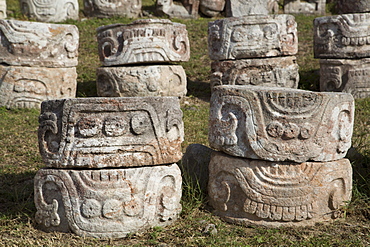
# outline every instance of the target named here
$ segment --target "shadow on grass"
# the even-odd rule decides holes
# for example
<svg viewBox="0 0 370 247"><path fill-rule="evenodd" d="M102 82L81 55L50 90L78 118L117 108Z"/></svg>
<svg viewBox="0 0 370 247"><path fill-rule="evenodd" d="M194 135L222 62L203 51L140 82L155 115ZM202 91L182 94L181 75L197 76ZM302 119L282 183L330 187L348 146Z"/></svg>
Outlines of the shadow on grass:
<svg viewBox="0 0 370 247"><path fill-rule="evenodd" d="M82 82L79 82L77 86L76 98L77 97L97 97L97 92L96 81L86 81Z"/></svg>
<svg viewBox="0 0 370 247"><path fill-rule="evenodd" d="M307 71L300 71L299 73L300 79L298 88L300 89L314 91L319 91L319 81L320 79L319 70L309 70Z"/></svg>
<svg viewBox="0 0 370 247"><path fill-rule="evenodd" d="M193 81L188 78L187 81L187 96L193 96L203 100L209 103L211 94L210 84L206 82L197 81Z"/></svg>

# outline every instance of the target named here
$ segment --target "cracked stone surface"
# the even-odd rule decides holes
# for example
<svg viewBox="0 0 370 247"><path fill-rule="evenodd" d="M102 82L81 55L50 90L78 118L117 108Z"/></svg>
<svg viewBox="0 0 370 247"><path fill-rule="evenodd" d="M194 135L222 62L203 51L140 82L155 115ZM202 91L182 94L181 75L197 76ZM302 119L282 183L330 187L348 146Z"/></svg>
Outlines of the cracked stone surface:
<svg viewBox="0 0 370 247"><path fill-rule="evenodd" d="M127 0L84 0L84 11L85 15L92 17L108 18L114 16L121 16L129 18L136 18L141 14L142 0L125 1Z"/></svg>

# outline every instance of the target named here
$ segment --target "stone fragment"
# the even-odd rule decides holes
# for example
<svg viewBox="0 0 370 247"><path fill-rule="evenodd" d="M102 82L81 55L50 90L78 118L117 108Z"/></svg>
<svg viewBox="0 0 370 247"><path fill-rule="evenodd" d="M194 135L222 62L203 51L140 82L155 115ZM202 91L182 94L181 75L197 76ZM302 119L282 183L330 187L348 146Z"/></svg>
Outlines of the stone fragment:
<svg viewBox="0 0 370 247"><path fill-rule="evenodd" d="M355 0L357 1L351 0L337 0L336 3L337 11L340 13L346 14L347 13L359 13L370 12L370 1L368 0Z"/></svg>
<svg viewBox="0 0 370 247"><path fill-rule="evenodd" d="M79 16L78 17L79 9L78 0L20 0L20 4L22 13L27 16L41 22L60 22L64 21L68 19L78 20Z"/></svg>
<svg viewBox="0 0 370 247"><path fill-rule="evenodd" d="M141 66L119 67L101 67L97 69L97 92L99 97L132 97L155 96L173 96L182 97L186 95L187 90L186 88L187 84L186 73L182 66L178 65L153 65L149 66Z"/></svg>
<svg viewBox="0 0 370 247"><path fill-rule="evenodd" d="M320 91L326 91L343 92L350 93L356 98L365 98L370 97L370 58L365 58L361 59L320 59Z"/></svg>
<svg viewBox="0 0 370 247"><path fill-rule="evenodd" d="M6 10L7 10L6 0L0 0L0 19L5 19L7 16Z"/></svg>
<svg viewBox="0 0 370 247"><path fill-rule="evenodd" d="M84 0L84 12L86 16L105 18L108 18L114 16L121 16L129 18L137 18L141 12L142 2L141 0L128 1L126 0Z"/></svg>
<svg viewBox="0 0 370 247"><path fill-rule="evenodd" d="M288 55L295 55L298 50L297 25L294 16L288 15L266 15L264 16L248 16L236 18L227 18L214 21L209 23L208 30L208 43L209 55L212 60L226 60L250 58L270 57Z"/></svg>
<svg viewBox="0 0 370 247"><path fill-rule="evenodd" d="M40 153L47 166L57 168L78 168L82 167L91 168L148 166L174 163L180 160L182 156L181 149L181 144L183 140L184 130L181 111L178 98L174 97L128 97L126 98L84 98L48 101L42 103L41 114L39 118L40 124L38 133Z"/></svg>
<svg viewBox="0 0 370 247"><path fill-rule="evenodd" d="M238 17L252 15L266 15L269 13L268 10L268 0L227 0L226 3L225 9L226 15L226 17Z"/></svg>
<svg viewBox="0 0 370 247"><path fill-rule="evenodd" d="M352 168L348 159L326 162L307 162L303 163L273 162L233 157L219 152L213 152L210 163L210 179L208 188L210 205L215 209L214 213L226 221L243 225L253 225L270 227L293 226L312 226L317 222L329 222L341 216L341 209L351 200L352 180Z"/></svg>
<svg viewBox="0 0 370 247"><path fill-rule="evenodd" d="M148 63L175 62L188 61L190 57L190 49L187 31L185 24L174 23L166 19L144 19L135 21L130 24L115 24L98 27L97 32L98 46L100 59L104 66L123 65L127 64Z"/></svg>
<svg viewBox="0 0 370 247"><path fill-rule="evenodd" d="M34 181L36 213L36 221L41 229L47 231L73 232L80 236L86 236L106 238L118 238L125 237L128 233L132 233L156 226L165 226L175 221L181 210L180 198L182 193L181 188L182 179L180 170L176 164L148 167L117 169L80 170L62 169L42 169L37 172Z"/></svg>
<svg viewBox="0 0 370 247"><path fill-rule="evenodd" d="M343 15L319 17L314 20L314 54L315 58L343 58L345 59L370 57L370 29L368 28L370 24L370 13L366 13L362 14L347 14Z"/></svg>
<svg viewBox="0 0 370 247"><path fill-rule="evenodd" d="M278 14L279 14L279 0L268 0L268 6L267 4L268 11L269 13Z"/></svg>
<svg viewBox="0 0 370 247"><path fill-rule="evenodd" d="M0 63L11 65L53 67L70 67L77 66L78 62L78 55L79 35L77 27L73 25L53 24L33 22L12 20L0 20L0 38L2 41L0 47Z"/></svg>
<svg viewBox="0 0 370 247"><path fill-rule="evenodd" d="M176 3L172 0L157 0L156 3L156 14L160 16L166 15L170 18L189 18L193 19L198 17L198 12L200 0L182 0Z"/></svg>
<svg viewBox="0 0 370 247"><path fill-rule="evenodd" d="M299 80L298 65L294 56L286 56L284 57L274 57L270 58L233 60L216 61L211 64L212 71L211 80L211 87L219 85L255 85L271 87L282 87L297 88Z"/></svg>
<svg viewBox="0 0 370 247"><path fill-rule="evenodd" d="M284 13L289 14L306 14L321 15L325 15L326 9L326 0L284 0Z"/></svg>
<svg viewBox="0 0 370 247"><path fill-rule="evenodd" d="M225 85L214 87L211 99L209 128L209 142L211 147L217 150L222 151L234 156L273 161L285 161L304 162L309 160L320 161L326 161L337 160L345 157L346 153L351 146L351 139L353 130L354 112L354 100L351 94L343 93L327 93L313 92L295 89L252 86Z"/></svg>
<svg viewBox="0 0 370 247"><path fill-rule="evenodd" d="M77 81L76 67L66 68L56 68L34 67L8 66L0 65L0 106L4 106L8 108L40 108L42 101L53 99L74 98L76 93Z"/></svg>
<svg viewBox="0 0 370 247"><path fill-rule="evenodd" d="M207 16L212 17L216 16L221 13L224 9L226 0L203 0L200 2L200 6L199 9L201 13Z"/></svg>

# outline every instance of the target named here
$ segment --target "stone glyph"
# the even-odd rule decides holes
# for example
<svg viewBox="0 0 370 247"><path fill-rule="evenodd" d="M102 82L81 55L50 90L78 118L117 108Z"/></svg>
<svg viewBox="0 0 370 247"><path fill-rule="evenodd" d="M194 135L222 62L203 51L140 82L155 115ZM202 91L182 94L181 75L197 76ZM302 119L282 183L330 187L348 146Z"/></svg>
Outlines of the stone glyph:
<svg viewBox="0 0 370 247"><path fill-rule="evenodd" d="M360 14L349 14L333 16L319 17L314 20L314 54L315 58L341 58L345 59L370 57L370 32L369 28L370 22L370 13L364 13Z"/></svg>
<svg viewBox="0 0 370 247"><path fill-rule="evenodd" d="M138 20L126 25L122 24L115 24L99 27L97 31L98 46L100 59L104 66L122 65L144 63L152 63L173 62L188 61L190 56L190 49L186 26L182 24L172 22L166 19L145 19Z"/></svg>
<svg viewBox="0 0 370 247"><path fill-rule="evenodd" d="M296 89L250 86L225 85L214 87L211 99L209 129L209 142L211 147L217 150L222 151L234 156L273 161L285 161L304 162L309 160L318 161L326 161L337 160L345 157L346 153L351 146L351 139L353 130L354 114L354 100L351 94L343 93L324 93L305 91Z"/></svg>
<svg viewBox="0 0 370 247"><path fill-rule="evenodd" d="M41 22L60 22L64 21L68 19L78 20L79 7L78 0L20 0L21 12L31 18L33 18Z"/></svg>
<svg viewBox="0 0 370 247"><path fill-rule="evenodd" d="M269 13L268 10L268 0L227 0L226 3L225 9L226 15L226 17L238 17L252 15L266 15Z"/></svg>
<svg viewBox="0 0 370 247"><path fill-rule="evenodd" d="M301 0L284 0L284 13L289 14L309 14L320 15L324 15L326 10L326 0L305 0L307 1Z"/></svg>
<svg viewBox="0 0 370 247"><path fill-rule="evenodd" d="M39 119L40 124L38 133L40 153L47 166L57 168L93 168L149 166L174 163L182 158L181 145L184 134L184 130L181 111L178 98L174 97L128 97L126 98L85 98L49 101L43 102Z"/></svg>
<svg viewBox="0 0 370 247"><path fill-rule="evenodd" d="M103 18L115 16L123 16L129 18L136 18L141 14L142 1L140 0L126 1L128 0L84 0L84 13L88 16L99 17Z"/></svg>
<svg viewBox="0 0 370 247"><path fill-rule="evenodd" d="M355 0L357 1L349 0L337 0L336 2L336 6L339 13L344 13L342 14L351 13L359 13L370 12L370 1L368 0Z"/></svg>
<svg viewBox="0 0 370 247"><path fill-rule="evenodd" d="M287 56L283 57L272 57L272 58L232 60L220 61L214 61L211 65L212 72L211 77L211 87L222 85L256 85L270 87L280 87L297 88L299 80L298 65L294 56Z"/></svg>
<svg viewBox="0 0 370 247"><path fill-rule="evenodd" d="M40 229L48 231L73 232L80 236L86 236L106 238L118 238L125 237L128 233L132 233L156 226L165 226L176 220L181 210L180 200L181 196L181 172L176 164L159 166L119 169L78 170L64 169L41 169L36 173L34 186L36 211L36 221Z"/></svg>
<svg viewBox="0 0 370 247"><path fill-rule="evenodd" d="M55 68L35 67L13 66L6 66L0 65L0 106L4 106L8 108L40 108L42 101L54 99L73 98L75 97L77 84L77 75L75 67L67 68Z"/></svg>
<svg viewBox="0 0 370 247"><path fill-rule="evenodd" d="M11 20L0 20L0 37L1 41L0 52L0 63L18 66L31 66L54 67L73 67L78 65L78 55L79 35L77 27L73 25L43 23Z"/></svg>
<svg viewBox="0 0 370 247"><path fill-rule="evenodd" d="M214 21L209 23L208 30L208 45L209 55L212 60L228 60L248 58L256 58L280 56L291 55L295 55L298 50L297 25L294 16L288 15L262 15L258 16L248 16L236 18L227 18Z"/></svg>
<svg viewBox="0 0 370 247"><path fill-rule="evenodd" d="M341 208L350 201L352 188L352 169L348 158L329 162L307 162L303 163L273 162L261 160L245 159L230 156L221 152L213 152L209 166L209 180L208 191L210 204L215 210L215 214L220 216L224 221L244 225L253 225L270 227L293 226L312 226L317 222L329 222L341 216Z"/></svg>

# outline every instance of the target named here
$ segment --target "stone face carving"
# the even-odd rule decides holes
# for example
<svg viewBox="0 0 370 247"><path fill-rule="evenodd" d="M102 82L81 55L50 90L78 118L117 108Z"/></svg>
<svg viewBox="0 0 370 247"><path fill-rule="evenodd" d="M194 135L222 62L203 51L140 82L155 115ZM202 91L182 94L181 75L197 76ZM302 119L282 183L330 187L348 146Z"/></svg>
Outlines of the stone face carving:
<svg viewBox="0 0 370 247"><path fill-rule="evenodd" d="M209 139L210 146L217 150L222 151L234 156L273 161L286 161L303 162L308 160L321 161L337 160L343 158L350 147L353 129L354 113L354 100L351 94L343 93L320 93L294 89L251 86L224 85L214 87L211 99Z"/></svg>
<svg viewBox="0 0 370 247"><path fill-rule="evenodd" d="M144 63L173 62L188 61L190 56L190 49L186 26L182 24L176 23L163 19L142 19L126 25L120 24L115 24L99 27L97 30L98 46L100 59L104 66Z"/></svg>
<svg viewBox="0 0 370 247"><path fill-rule="evenodd" d="M337 0L336 3L338 12L341 13L345 14L348 13L357 13L370 12L370 1L368 0L355 0L357 1L349 0Z"/></svg>
<svg viewBox="0 0 370 247"><path fill-rule="evenodd" d="M153 65L151 66L117 67L101 67L97 69L97 88L98 96L105 97L131 97L154 96L176 96L181 97L185 96L187 91L186 86L186 74L182 66L176 65Z"/></svg>
<svg viewBox="0 0 370 247"><path fill-rule="evenodd" d="M88 16L101 17L122 16L130 18L137 18L141 12L141 8L142 4L141 0L128 1L124 0L84 0L84 13Z"/></svg>
<svg viewBox="0 0 370 247"><path fill-rule="evenodd" d="M7 10L6 0L0 0L0 19L4 19L7 17L6 8Z"/></svg>
<svg viewBox="0 0 370 247"><path fill-rule="evenodd" d="M51 99L74 98L76 93L77 79L76 67L68 68L55 68L33 67L11 66L6 66L0 65L0 106L4 106L8 108L40 108L42 101Z"/></svg>
<svg viewBox="0 0 370 247"><path fill-rule="evenodd" d="M64 21L68 19L78 20L78 15L79 9L78 0L20 0L20 4L22 13L41 22L60 22Z"/></svg>
<svg viewBox="0 0 370 247"><path fill-rule="evenodd" d="M203 0L200 2L200 6L199 8L202 13L207 16L212 17L217 16L218 14L224 10L226 0Z"/></svg>
<svg viewBox="0 0 370 247"><path fill-rule="evenodd" d="M52 24L32 22L11 20L0 20L0 37L1 41L0 50L0 63L11 65L53 67L70 67L77 66L78 62L78 52L79 36L77 27L73 25Z"/></svg>
<svg viewBox="0 0 370 247"><path fill-rule="evenodd" d="M126 98L85 98L49 101L43 102L39 119L40 124L38 133L39 137L39 145L41 156L48 167L62 168L67 167L71 168L82 167L92 168L148 166L178 162L182 158L181 145L183 138L183 122L178 97L130 97Z"/></svg>
<svg viewBox="0 0 370 247"><path fill-rule="evenodd" d="M238 17L252 15L267 15L268 13L268 0L227 0L226 3L225 11L226 13L226 17Z"/></svg>
<svg viewBox="0 0 370 247"><path fill-rule="evenodd" d="M351 200L352 180L352 173L351 164L347 158L329 162L307 162L303 163L273 162L258 160L236 158L219 152L213 152L209 167L210 172L209 176L210 180L208 188L210 205L215 208L215 213L228 222L246 225L255 225L272 227L289 226L302 226L313 225L317 222L323 222L332 220L341 216L341 207Z"/></svg>
<svg viewBox="0 0 370 247"><path fill-rule="evenodd" d="M171 18L197 18L198 14L199 4L200 0L181 0L180 3L175 4L173 0L157 0L156 3L156 13L161 16L166 15Z"/></svg>
<svg viewBox="0 0 370 247"><path fill-rule="evenodd" d="M330 91L351 93L355 98L365 98L370 97L370 58L364 58L362 59L320 59L320 91Z"/></svg>
<svg viewBox="0 0 370 247"><path fill-rule="evenodd" d="M289 14L307 14L324 15L326 10L325 11L326 5L326 0L305 0L307 1L301 0L284 0L284 13Z"/></svg>
<svg viewBox="0 0 370 247"><path fill-rule="evenodd" d="M271 87L282 87L297 88L299 80L298 65L294 56L288 56L284 57L277 57L258 59L229 60L223 61L216 61L212 63L211 87L219 85L255 85Z"/></svg>
<svg viewBox="0 0 370 247"><path fill-rule="evenodd" d="M36 213L36 221L42 230L67 232L71 231L80 236L86 236L110 238L119 238L136 231L155 226L164 226L176 220L181 210L180 200L181 196L181 173L177 164L160 166L118 169L80 170L58 169L42 169L37 172L34 182Z"/></svg>
<svg viewBox="0 0 370 247"><path fill-rule="evenodd" d="M368 28L370 24L370 13L362 14L350 14L334 16L319 17L314 20L314 54L315 58L343 58L345 59L370 57L370 31Z"/></svg>
<svg viewBox="0 0 370 247"><path fill-rule="evenodd" d="M263 16L250 16L235 18L227 18L214 21L209 23L208 32L209 55L212 60L240 59L247 58L270 57L288 55L295 55L298 50L297 25L293 16L289 15L267 15Z"/></svg>

